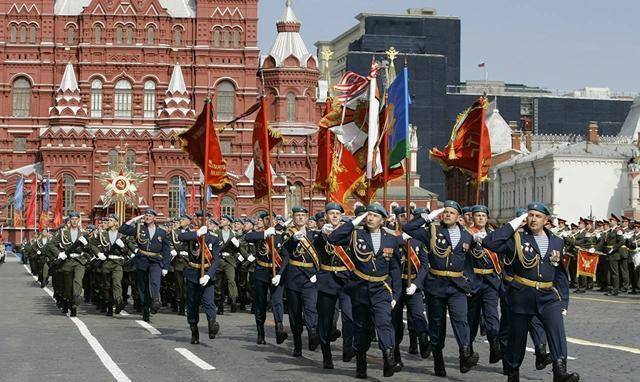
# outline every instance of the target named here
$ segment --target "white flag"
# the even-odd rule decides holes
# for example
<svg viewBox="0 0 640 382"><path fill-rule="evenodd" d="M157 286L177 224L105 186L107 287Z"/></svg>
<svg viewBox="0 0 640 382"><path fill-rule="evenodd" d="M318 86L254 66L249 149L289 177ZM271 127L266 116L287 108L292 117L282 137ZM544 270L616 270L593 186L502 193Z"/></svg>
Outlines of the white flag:
<svg viewBox="0 0 640 382"><path fill-rule="evenodd" d="M374 62L371 72L371 78L369 88L369 100L368 123L368 136L367 159L367 165L366 178L371 179L383 172L381 161L380 151L377 146L377 142L379 137L379 117L380 101L378 97L375 63Z"/></svg>

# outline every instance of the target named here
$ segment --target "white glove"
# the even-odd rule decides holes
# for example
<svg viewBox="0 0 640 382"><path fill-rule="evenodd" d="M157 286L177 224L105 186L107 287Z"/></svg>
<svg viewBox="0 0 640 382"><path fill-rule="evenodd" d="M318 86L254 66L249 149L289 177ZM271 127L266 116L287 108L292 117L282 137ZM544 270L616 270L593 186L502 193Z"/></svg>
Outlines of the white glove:
<svg viewBox="0 0 640 382"><path fill-rule="evenodd" d="M184 251L180 251L180 255L184 256L188 256L188 252Z"/></svg>
<svg viewBox="0 0 640 382"><path fill-rule="evenodd" d="M594 249L593 247L589 249L588 252L591 254L595 253L595 247Z"/></svg>
<svg viewBox="0 0 640 382"><path fill-rule="evenodd" d="M363 220L367 217L368 213L369 212L366 212L361 215L355 218L351 221L354 226L354 227L360 225Z"/></svg>
<svg viewBox="0 0 640 382"><path fill-rule="evenodd" d="M177 251L173 250L170 251L170 252L172 259L176 256L177 256Z"/></svg>
<svg viewBox="0 0 640 382"><path fill-rule="evenodd" d="M487 235L487 233L485 232L478 232L473 235L473 240L479 244L481 244L483 240Z"/></svg>
<svg viewBox="0 0 640 382"><path fill-rule="evenodd" d="M265 239L270 236L274 236L275 234L275 228L273 227L268 227L264 232L264 237Z"/></svg>
<svg viewBox="0 0 640 382"><path fill-rule="evenodd" d="M396 305L396 300L394 299L392 299L391 304L391 308L394 309Z"/></svg>
<svg viewBox="0 0 640 382"><path fill-rule="evenodd" d="M291 218L287 220L282 224L284 227L288 227L293 221L293 219Z"/></svg>
<svg viewBox="0 0 640 382"><path fill-rule="evenodd" d="M437 217L444 211L444 208L440 208L433 211L428 214L421 214L421 215L427 222L431 222Z"/></svg>
<svg viewBox="0 0 640 382"><path fill-rule="evenodd" d="M528 214L524 214L510 221L508 224L510 224L514 231L517 231L525 220L527 219Z"/></svg>
<svg viewBox="0 0 640 382"><path fill-rule="evenodd" d="M567 316L567 310L565 309L562 310L562 315L565 316Z"/></svg>
<svg viewBox="0 0 640 382"><path fill-rule="evenodd" d="M85 237L81 236L77 239L84 245L87 245L88 243L87 239Z"/></svg>
<svg viewBox="0 0 640 382"><path fill-rule="evenodd" d="M417 287L416 285L412 283L409 287L406 288L406 294L410 296L411 296L416 293Z"/></svg>
<svg viewBox="0 0 640 382"><path fill-rule="evenodd" d="M281 276L279 275L277 275L272 278L272 283L274 286L278 286L280 282L281 278Z"/></svg>
<svg viewBox="0 0 640 382"><path fill-rule="evenodd" d="M104 254L100 252L100 253L97 254L97 258L102 261L106 260L107 258Z"/></svg>
<svg viewBox="0 0 640 382"><path fill-rule="evenodd" d="M314 275L310 277L310 282L312 283L316 283L317 279L316 275Z"/></svg>
<svg viewBox="0 0 640 382"><path fill-rule="evenodd" d="M201 226L197 231L197 236L200 237L206 234L207 232L207 227L205 226Z"/></svg>
<svg viewBox="0 0 640 382"><path fill-rule="evenodd" d="M305 232L303 231L298 231L294 233L293 238L296 241L300 241L305 236Z"/></svg>
<svg viewBox="0 0 640 382"><path fill-rule="evenodd" d="M135 248L135 250L131 253L130 258L134 258L138 252L139 250L139 248Z"/></svg>
<svg viewBox="0 0 640 382"><path fill-rule="evenodd" d="M244 257L242 255L238 255L237 259L241 262L244 261Z"/></svg>
<svg viewBox="0 0 640 382"><path fill-rule="evenodd" d="M161 273L162 277L166 276L168 274L168 270L166 269L162 269Z"/></svg>
<svg viewBox="0 0 640 382"><path fill-rule="evenodd" d="M255 261L255 257L251 254L250 254L247 259L250 263L251 262Z"/></svg>
<svg viewBox="0 0 640 382"><path fill-rule="evenodd" d="M41 253L41 251L39 250L37 250L37 254L40 255Z"/></svg>
<svg viewBox="0 0 640 382"><path fill-rule="evenodd" d="M115 244L122 248L124 248L124 246L125 246L123 242L119 237L115 242Z"/></svg>
<svg viewBox="0 0 640 382"><path fill-rule="evenodd" d="M322 228L322 232L327 235L328 235L334 230L333 226L329 223L326 223Z"/></svg>
<svg viewBox="0 0 640 382"><path fill-rule="evenodd" d="M67 259L67 256L65 252L60 252L58 256L58 259L65 260Z"/></svg>
<svg viewBox="0 0 640 382"><path fill-rule="evenodd" d="M199 279L199 281L200 285L204 286L208 285L206 284L210 281L210 277L209 275L205 275Z"/></svg>
<svg viewBox="0 0 640 382"><path fill-rule="evenodd" d="M622 230L618 230L617 229L616 234L619 236L623 235L623 231Z"/></svg>
<svg viewBox="0 0 640 382"><path fill-rule="evenodd" d="M409 234L403 232L402 235L403 240L406 241L407 241L412 238Z"/></svg>
<svg viewBox="0 0 640 382"><path fill-rule="evenodd" d="M231 240L232 244L237 248L239 248L240 243L238 239L235 237L234 236Z"/></svg>

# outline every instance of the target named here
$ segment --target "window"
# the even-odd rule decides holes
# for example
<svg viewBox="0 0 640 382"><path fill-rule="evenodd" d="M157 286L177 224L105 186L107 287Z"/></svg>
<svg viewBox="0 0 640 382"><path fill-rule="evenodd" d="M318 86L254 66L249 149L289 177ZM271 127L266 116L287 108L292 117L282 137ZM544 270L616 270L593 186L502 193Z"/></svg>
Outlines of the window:
<svg viewBox="0 0 640 382"><path fill-rule="evenodd" d="M69 174L65 174L63 177L63 214L66 216L71 212L75 210L75 178Z"/></svg>
<svg viewBox="0 0 640 382"><path fill-rule="evenodd" d="M174 45L179 46L182 44L182 29L178 27L177 26L174 30Z"/></svg>
<svg viewBox="0 0 640 382"><path fill-rule="evenodd" d="M14 141L14 151L17 152L25 152L26 150L26 138L24 137L16 137Z"/></svg>
<svg viewBox="0 0 640 382"><path fill-rule="evenodd" d="M97 24L94 28L94 34L95 44L101 44L101 41L102 29L101 25Z"/></svg>
<svg viewBox="0 0 640 382"><path fill-rule="evenodd" d="M236 209L235 200L228 196L226 196L222 198L221 205L221 212L223 215L226 214L232 217L235 217L235 213Z"/></svg>
<svg viewBox="0 0 640 382"><path fill-rule="evenodd" d="M67 31L67 44L70 45L74 44L75 36L75 27L70 25Z"/></svg>
<svg viewBox="0 0 640 382"><path fill-rule="evenodd" d="M10 42L12 43L16 43L17 41L17 27L14 25L12 25L10 31Z"/></svg>
<svg viewBox="0 0 640 382"><path fill-rule="evenodd" d="M220 47L221 34L219 29L215 29L213 32L213 41L214 47Z"/></svg>
<svg viewBox="0 0 640 382"><path fill-rule="evenodd" d="M234 118L234 109L235 89L232 83L228 81L221 81L216 87L216 97L217 115L217 119L223 121L228 121Z"/></svg>
<svg viewBox="0 0 640 382"><path fill-rule="evenodd" d="M179 198L180 190L180 186L185 187L186 183L185 179L179 176L175 176L170 179L168 187L168 209L169 217L176 217L180 214L180 210L185 208L187 206L180 206L180 196Z"/></svg>
<svg viewBox="0 0 640 382"><path fill-rule="evenodd" d="M129 25L126 29L126 43L129 45L133 44L133 28L130 26Z"/></svg>
<svg viewBox="0 0 640 382"><path fill-rule="evenodd" d="M13 117L25 117L29 116L30 106L31 86L28 80L24 78L19 78L14 81L13 86Z"/></svg>
<svg viewBox="0 0 640 382"><path fill-rule="evenodd" d="M225 155L231 154L231 141L229 140L220 140L220 146L222 154Z"/></svg>
<svg viewBox="0 0 640 382"><path fill-rule="evenodd" d="M230 31L227 29L225 29L224 32L224 47L226 48L230 47Z"/></svg>
<svg viewBox="0 0 640 382"><path fill-rule="evenodd" d="M291 92L287 94L287 121L290 122L295 122L296 120L296 98L295 94Z"/></svg>
<svg viewBox="0 0 640 382"><path fill-rule="evenodd" d="M113 149L109 151L108 156L108 168L110 171L114 171L117 169L118 161L118 155L119 157L117 150Z"/></svg>
<svg viewBox="0 0 640 382"><path fill-rule="evenodd" d="M233 32L233 46L236 48L238 48L240 44L240 31L236 29Z"/></svg>
<svg viewBox="0 0 640 382"><path fill-rule="evenodd" d="M7 224L10 226L16 226L13 224L14 214L14 207L13 203L8 203L7 208Z"/></svg>
<svg viewBox="0 0 640 382"><path fill-rule="evenodd" d="M149 27L147 30L147 45L154 45L155 35L155 28L153 27Z"/></svg>
<svg viewBox="0 0 640 382"><path fill-rule="evenodd" d="M134 171L135 171L135 164L136 154L135 150L131 149L128 149L126 153L125 161L126 161L125 165L127 170Z"/></svg>
<svg viewBox="0 0 640 382"><path fill-rule="evenodd" d="M20 27L20 43L26 43L27 39L27 27L23 25L23 26Z"/></svg>
<svg viewBox="0 0 640 382"><path fill-rule="evenodd" d="M302 206L302 184L298 183L292 184L294 185L289 184L288 187L287 198L287 202L288 212L290 213L291 209L296 206Z"/></svg>
<svg viewBox="0 0 640 382"><path fill-rule="evenodd" d="M36 42L37 27L32 25L30 28L30 42L31 44L35 44Z"/></svg>
<svg viewBox="0 0 640 382"><path fill-rule="evenodd" d="M91 107L90 116L93 118L100 118L102 115L102 81L98 79L94 79L92 83L91 88Z"/></svg>
<svg viewBox="0 0 640 382"><path fill-rule="evenodd" d="M154 81L146 81L144 87L144 118L155 118L156 102L156 85Z"/></svg>
<svg viewBox="0 0 640 382"><path fill-rule="evenodd" d="M116 29L116 44L118 45L122 45L123 41L123 28L120 26L119 25Z"/></svg>
<svg viewBox="0 0 640 382"><path fill-rule="evenodd" d="M126 80L121 80L116 83L115 88L115 98L114 96L115 111L114 116L117 118L130 118L132 115L132 87L130 82Z"/></svg>

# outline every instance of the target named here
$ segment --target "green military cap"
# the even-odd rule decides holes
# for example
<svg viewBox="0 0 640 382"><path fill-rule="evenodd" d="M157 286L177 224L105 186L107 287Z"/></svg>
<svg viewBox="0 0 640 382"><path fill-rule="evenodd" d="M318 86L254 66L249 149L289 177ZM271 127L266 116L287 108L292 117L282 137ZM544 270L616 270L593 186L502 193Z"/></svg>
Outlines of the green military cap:
<svg viewBox="0 0 640 382"><path fill-rule="evenodd" d="M119 218L117 214L109 214L107 218L108 220L112 220L119 221Z"/></svg>
<svg viewBox="0 0 640 382"><path fill-rule="evenodd" d="M472 207L466 206L461 208L461 213L464 214L471 212L472 212Z"/></svg>
<svg viewBox="0 0 640 382"><path fill-rule="evenodd" d="M189 220L193 220L193 217L190 215L186 213L184 213L180 216L180 220L185 219Z"/></svg>
<svg viewBox="0 0 640 382"><path fill-rule="evenodd" d="M152 208L148 208L148 210L147 208L144 214L147 215L151 215L156 216L158 215L157 211L154 211L156 210Z"/></svg>
<svg viewBox="0 0 640 382"><path fill-rule="evenodd" d="M315 219L318 220L323 219L327 216L326 215L324 211L319 211L321 212L317 212L314 216Z"/></svg>
<svg viewBox="0 0 640 382"><path fill-rule="evenodd" d="M234 218L231 216L227 214L223 214L221 218L227 219L230 222L234 222Z"/></svg>
<svg viewBox="0 0 640 382"><path fill-rule="evenodd" d="M379 204L375 203L376 204L371 204L367 207L367 211L369 212L376 213L380 215L384 218L387 218L388 216L387 212L383 206Z"/></svg>
<svg viewBox="0 0 640 382"><path fill-rule="evenodd" d="M301 206L295 206L293 207L292 208L292 212L293 214L300 213L308 213L308 210L305 208Z"/></svg>
<svg viewBox="0 0 640 382"><path fill-rule="evenodd" d="M458 211L458 213L462 214L463 212L463 211L459 203L455 201L451 200L448 200L444 202L444 208L452 208Z"/></svg>
<svg viewBox="0 0 640 382"><path fill-rule="evenodd" d="M398 215L406 213L406 208L403 206L397 206L392 209L393 214Z"/></svg>
<svg viewBox="0 0 640 382"><path fill-rule="evenodd" d="M340 213L344 213L344 209L340 204L333 202L329 202L331 203L327 203L325 207L325 212L328 212L332 210L336 210L340 212Z"/></svg>
<svg viewBox="0 0 640 382"><path fill-rule="evenodd" d="M79 212L73 211L68 214L69 219L70 218L79 218L80 216Z"/></svg>
<svg viewBox="0 0 640 382"><path fill-rule="evenodd" d="M546 215L551 215L551 211L549 209L544 203L536 202L532 202L527 206L527 210L529 211L533 210L534 211L540 212Z"/></svg>
<svg viewBox="0 0 640 382"><path fill-rule="evenodd" d="M418 216L424 213L430 213L430 210L427 208L422 207L418 207L418 208L413 209L412 214L414 216Z"/></svg>
<svg viewBox="0 0 640 382"><path fill-rule="evenodd" d="M359 205L355 207L354 212L355 216L359 216L360 215L367 211L366 207L362 205Z"/></svg>
<svg viewBox="0 0 640 382"><path fill-rule="evenodd" d="M473 205L475 206L471 207L471 212L474 213L481 212L486 214L489 215L489 210L487 206L481 205Z"/></svg>

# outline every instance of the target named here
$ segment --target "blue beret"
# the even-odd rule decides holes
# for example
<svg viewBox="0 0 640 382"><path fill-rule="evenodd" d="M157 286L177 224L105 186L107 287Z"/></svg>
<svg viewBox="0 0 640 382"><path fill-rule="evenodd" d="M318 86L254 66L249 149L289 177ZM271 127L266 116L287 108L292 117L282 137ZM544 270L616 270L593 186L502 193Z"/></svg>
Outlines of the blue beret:
<svg viewBox="0 0 640 382"><path fill-rule="evenodd" d="M293 207L292 208L292 212L293 214L298 213L308 213L308 210L305 208L301 206L295 206Z"/></svg>
<svg viewBox="0 0 640 382"><path fill-rule="evenodd" d="M316 216L315 218L315 214L314 216L310 216L309 219L309 221L317 221Z"/></svg>
<svg viewBox="0 0 640 382"><path fill-rule="evenodd" d="M455 201L452 200L448 200L444 202L444 207L447 208L451 208L456 209L461 215L463 212L463 211L459 203Z"/></svg>
<svg viewBox="0 0 640 382"><path fill-rule="evenodd" d="M234 218L231 216L227 214L223 214L221 218L227 219L230 222L234 222Z"/></svg>
<svg viewBox="0 0 640 382"><path fill-rule="evenodd" d="M109 214L107 218L107 219L112 220L119 221L119 218L117 214Z"/></svg>
<svg viewBox="0 0 640 382"><path fill-rule="evenodd" d="M217 225L219 225L219 223L215 218L211 217L207 220L211 223Z"/></svg>
<svg viewBox="0 0 640 382"><path fill-rule="evenodd" d="M461 212L462 214L466 214L467 213L472 212L472 207L464 206L466 207L462 207Z"/></svg>
<svg viewBox="0 0 640 382"><path fill-rule="evenodd" d="M523 208L518 208L515 213L516 217L520 217L522 215L527 213L527 210Z"/></svg>
<svg viewBox="0 0 640 382"><path fill-rule="evenodd" d="M316 213L314 216L314 217L316 220L325 219L325 215L326 216L324 211L323 211Z"/></svg>
<svg viewBox="0 0 640 382"><path fill-rule="evenodd" d="M423 213L430 213L430 210L427 208L421 207L417 207L419 208L415 208L412 212L412 215L417 216L421 215Z"/></svg>
<svg viewBox="0 0 640 382"><path fill-rule="evenodd" d="M87 230L95 230L96 227L94 226L96 225L90 224L88 225L87 226Z"/></svg>
<svg viewBox="0 0 640 382"><path fill-rule="evenodd" d="M406 210L404 206L396 206L398 207L394 207L392 213L393 211L393 214L397 215L401 214L406 213Z"/></svg>
<svg viewBox="0 0 640 382"><path fill-rule="evenodd" d="M532 210L540 212L546 215L551 215L551 212L547 206L543 203L537 202L532 202L534 203L530 203L527 207L527 211Z"/></svg>
<svg viewBox="0 0 640 382"><path fill-rule="evenodd" d="M340 213L344 213L344 209L340 204L332 202L328 203L327 203L325 207L325 211L328 212L332 210L336 210L340 212Z"/></svg>
<svg viewBox="0 0 640 382"><path fill-rule="evenodd" d="M146 208L145 215L151 215L156 216L159 214L152 208L148 208L147 210Z"/></svg>
<svg viewBox="0 0 640 382"><path fill-rule="evenodd" d="M359 205L355 207L354 212L355 216L358 216L366 212L366 207L362 205Z"/></svg>
<svg viewBox="0 0 640 382"><path fill-rule="evenodd" d="M488 215L489 215L489 208L483 205L476 205L472 207L471 208L471 212L474 213L478 212L482 212Z"/></svg>
<svg viewBox="0 0 640 382"><path fill-rule="evenodd" d="M384 207L379 204L375 203L377 204L370 204L367 209L368 212L371 212L379 214L384 218L387 218L388 216L387 212L384 208Z"/></svg>
<svg viewBox="0 0 640 382"><path fill-rule="evenodd" d="M80 216L79 212L73 211L68 214L69 219L70 218L79 218Z"/></svg>

